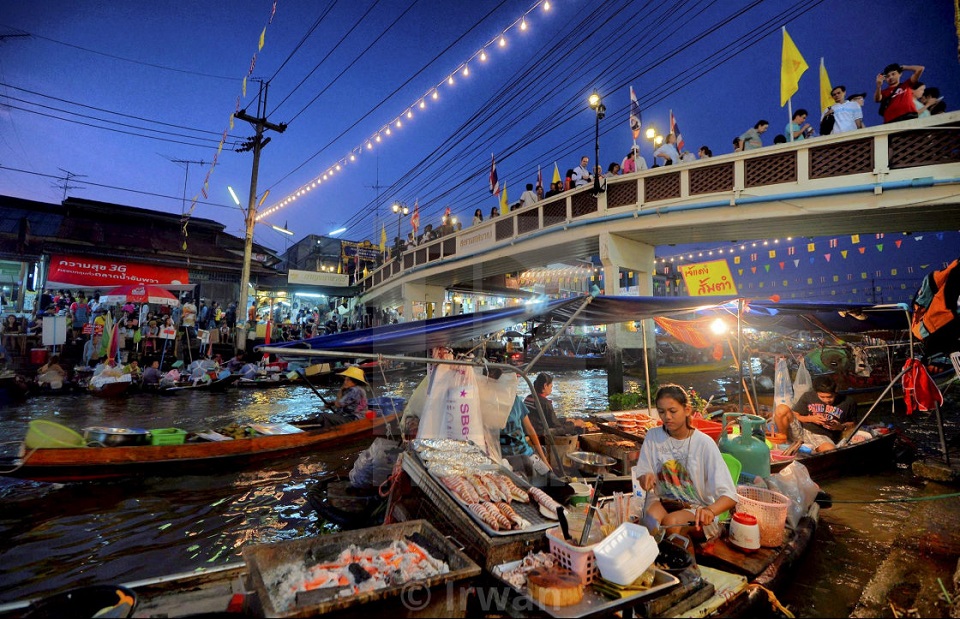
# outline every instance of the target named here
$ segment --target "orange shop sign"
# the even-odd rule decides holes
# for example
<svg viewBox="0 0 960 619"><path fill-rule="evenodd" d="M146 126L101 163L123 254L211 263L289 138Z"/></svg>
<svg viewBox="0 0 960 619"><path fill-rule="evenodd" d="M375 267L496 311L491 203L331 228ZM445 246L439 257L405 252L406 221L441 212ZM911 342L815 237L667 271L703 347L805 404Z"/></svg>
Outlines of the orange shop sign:
<svg viewBox="0 0 960 619"><path fill-rule="evenodd" d="M690 296L720 296L736 294L736 287L726 259L721 259L707 262L684 265L679 267Z"/></svg>

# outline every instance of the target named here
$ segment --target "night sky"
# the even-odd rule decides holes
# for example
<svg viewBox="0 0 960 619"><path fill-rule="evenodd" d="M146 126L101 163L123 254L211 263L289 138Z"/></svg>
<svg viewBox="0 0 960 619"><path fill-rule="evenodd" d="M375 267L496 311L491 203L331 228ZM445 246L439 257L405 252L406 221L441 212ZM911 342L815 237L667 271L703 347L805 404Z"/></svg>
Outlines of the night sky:
<svg viewBox="0 0 960 619"><path fill-rule="evenodd" d="M622 160L633 140L628 125L629 85L635 87L644 121L665 134L669 109L675 114L689 151L708 144L717 155L731 152L731 140L763 117L773 123L766 144L787 124L787 110L779 106L780 27L785 25L809 65L792 106L818 111L818 64L823 55L833 84L868 93L864 122L872 127L881 121L871 97L877 73L890 62L925 65L924 82L940 87L951 111L960 103L960 78L952 1L693 2L551 1L549 11L534 1L452 2L448 0L327 2L280 0L270 24L270 0L201 3L73 0L38 3L7 2L0 22L0 194L54 203L62 201L64 169L73 176L68 195L177 213L187 210L209 172L208 198L200 196L193 214L223 222L231 233L243 235L243 217L226 190L231 185L246 204L253 155L233 151L254 133L246 122L227 127L264 27L266 36L240 106L256 116L257 79L269 80L267 115L270 122L289 125L263 149L258 195L269 189L265 210L343 161L346 166L303 197L267 217L268 222L290 228L298 238L347 226L344 238L378 240L381 224L395 237L397 217L387 211L394 200L421 204L421 225L437 221L447 206L468 223L476 207L487 213L496 203L486 185L492 152L514 202L541 165L547 184L557 161L561 172L575 166L581 154L593 155L594 114L585 101L594 88L604 97L608 115L601 123L601 164ZM282 252L287 238L264 226L256 226L256 240ZM229 133L215 169L209 171L223 130ZM380 132L382 141L370 151L363 146ZM651 146L641 138L642 154L650 161Z"/></svg>

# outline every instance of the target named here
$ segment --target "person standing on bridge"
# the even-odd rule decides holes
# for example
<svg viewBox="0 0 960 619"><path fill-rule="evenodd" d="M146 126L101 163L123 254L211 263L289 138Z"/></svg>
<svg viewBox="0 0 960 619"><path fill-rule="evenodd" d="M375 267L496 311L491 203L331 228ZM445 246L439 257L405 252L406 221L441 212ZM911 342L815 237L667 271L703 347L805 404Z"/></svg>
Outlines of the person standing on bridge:
<svg viewBox="0 0 960 619"><path fill-rule="evenodd" d="M769 121L761 119L755 124L753 128L746 131L740 137L743 152L760 148L763 146L761 135L766 132L769 127Z"/></svg>
<svg viewBox="0 0 960 619"><path fill-rule="evenodd" d="M924 70L924 66L916 65L901 65L897 63L886 65L882 73L878 74L876 78L875 102L880 103L879 113L884 117L884 124L918 118L914 95L914 91ZM911 77L901 83L900 79L904 70L912 71ZM886 82L886 88L883 87Z"/></svg>
<svg viewBox="0 0 960 619"><path fill-rule="evenodd" d="M593 177L589 171L589 157L585 156L581 156L580 165L573 170L572 180L575 187L580 187L593 182Z"/></svg>
<svg viewBox="0 0 960 619"><path fill-rule="evenodd" d="M681 156L676 145L676 135L672 132L667 134L665 141L654 153L654 162L659 158L664 160L663 165L675 165L681 162Z"/></svg>
<svg viewBox="0 0 960 619"><path fill-rule="evenodd" d="M834 119L833 129L826 134L834 135L863 128L863 115L861 106L851 100L846 100L846 87L843 85L838 85L832 89L831 94L835 103L826 110L823 116L833 115Z"/></svg>

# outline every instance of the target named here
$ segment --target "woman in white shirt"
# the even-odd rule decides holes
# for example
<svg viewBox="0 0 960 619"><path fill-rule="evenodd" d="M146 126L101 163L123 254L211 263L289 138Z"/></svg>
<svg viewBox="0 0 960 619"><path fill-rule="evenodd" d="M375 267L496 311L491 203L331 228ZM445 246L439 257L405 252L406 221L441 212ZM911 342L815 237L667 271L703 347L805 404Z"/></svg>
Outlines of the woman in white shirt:
<svg viewBox="0 0 960 619"><path fill-rule="evenodd" d="M652 518L660 526L677 533L677 526L690 522L709 539L719 532L716 522L717 516L733 508L736 503L736 486L714 440L691 425L692 410L687 394L682 387L675 385L663 385L656 394L656 406L664 426L651 429L646 434L634 472L642 489L649 493L646 507L648 519Z"/></svg>

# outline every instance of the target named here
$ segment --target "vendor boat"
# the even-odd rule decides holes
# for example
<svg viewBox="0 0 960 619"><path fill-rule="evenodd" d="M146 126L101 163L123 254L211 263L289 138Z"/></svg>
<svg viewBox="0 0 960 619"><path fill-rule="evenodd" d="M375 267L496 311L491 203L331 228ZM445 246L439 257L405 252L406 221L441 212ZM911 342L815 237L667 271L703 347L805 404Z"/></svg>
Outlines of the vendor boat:
<svg viewBox="0 0 960 619"><path fill-rule="evenodd" d="M105 447L30 448L22 443L18 457L0 463L9 476L49 482L72 482L115 479L135 476L185 474L200 475L223 469L235 470L262 461L281 458L304 451L370 438L396 420L396 416L371 413L371 418L345 421L331 414L323 414L308 422L288 424L271 434L254 434L234 439L211 432L198 434L195 438L182 444ZM213 440L205 440L201 435L206 435Z"/></svg>

